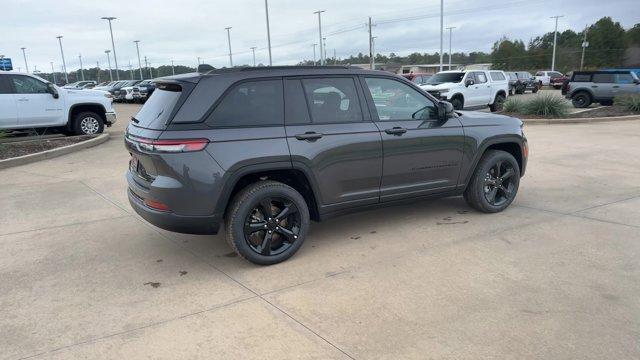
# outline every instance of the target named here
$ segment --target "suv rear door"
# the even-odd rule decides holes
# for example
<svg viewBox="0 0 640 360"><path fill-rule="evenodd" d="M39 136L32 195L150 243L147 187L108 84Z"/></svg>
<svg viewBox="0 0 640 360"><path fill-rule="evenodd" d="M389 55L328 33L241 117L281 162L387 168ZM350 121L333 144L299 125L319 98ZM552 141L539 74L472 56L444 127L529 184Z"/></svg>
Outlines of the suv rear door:
<svg viewBox="0 0 640 360"><path fill-rule="evenodd" d="M321 212L330 212L357 205L373 204L379 202L379 189L382 172L382 143L378 129L371 121L365 106L362 91L357 85L353 76L324 76L320 77L290 77L284 79L285 99L285 129L293 167L306 173L307 177L315 183L317 198Z"/></svg>
<svg viewBox="0 0 640 360"><path fill-rule="evenodd" d="M17 108L15 97L13 90L9 82L9 77L7 76L0 75L0 128L10 128L16 126L18 121Z"/></svg>
<svg viewBox="0 0 640 360"><path fill-rule="evenodd" d="M361 80L362 86L369 91L366 94L372 116L381 133L384 151L383 172L380 195L382 202L440 192L456 188L457 184L463 152L463 128L456 116L443 120L438 119L437 105L421 91L406 83L391 77L377 76L363 76Z"/></svg>
<svg viewBox="0 0 640 360"><path fill-rule="evenodd" d="M593 91L595 99L600 100L608 100L612 99L615 95L614 90L614 74L609 72L600 72L593 74L591 87Z"/></svg>

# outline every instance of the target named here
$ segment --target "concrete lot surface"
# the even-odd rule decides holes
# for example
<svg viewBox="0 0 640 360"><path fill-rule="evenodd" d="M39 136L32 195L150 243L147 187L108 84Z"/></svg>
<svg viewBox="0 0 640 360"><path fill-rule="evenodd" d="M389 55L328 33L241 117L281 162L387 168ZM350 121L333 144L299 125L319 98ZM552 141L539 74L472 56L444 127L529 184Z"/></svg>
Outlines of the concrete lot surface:
<svg viewBox="0 0 640 360"><path fill-rule="evenodd" d="M469 209L461 198L447 198L351 215L312 225L306 244L290 261L270 267L253 266L234 255L222 236L193 236L170 233L150 226L133 213L126 200L124 173L129 159L120 136L136 105L119 105L119 124L110 130L113 138L103 145L55 159L0 171L0 352L0 358L107 359L352 359L640 359L640 121L526 127L532 154L515 204L501 214L485 215Z"/></svg>

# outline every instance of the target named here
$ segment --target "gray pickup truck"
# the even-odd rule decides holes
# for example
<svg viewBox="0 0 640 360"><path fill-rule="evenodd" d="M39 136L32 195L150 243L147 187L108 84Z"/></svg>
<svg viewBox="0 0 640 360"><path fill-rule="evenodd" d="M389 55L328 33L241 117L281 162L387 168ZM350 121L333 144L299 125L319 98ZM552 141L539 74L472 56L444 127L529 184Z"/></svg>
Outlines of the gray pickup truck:
<svg viewBox="0 0 640 360"><path fill-rule="evenodd" d="M569 99L571 99L575 108L584 108L589 106L593 103L599 103L606 106L613 104L613 100L616 96L628 94L640 94L640 80L634 72L627 70L613 71L582 71L574 72L569 81L563 85L562 93Z"/></svg>

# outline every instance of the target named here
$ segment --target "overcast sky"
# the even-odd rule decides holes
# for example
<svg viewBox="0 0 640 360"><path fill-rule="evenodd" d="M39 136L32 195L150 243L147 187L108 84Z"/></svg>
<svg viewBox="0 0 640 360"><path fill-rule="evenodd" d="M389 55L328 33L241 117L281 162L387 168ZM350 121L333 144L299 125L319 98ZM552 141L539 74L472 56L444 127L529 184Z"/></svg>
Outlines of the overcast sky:
<svg viewBox="0 0 640 360"><path fill-rule="evenodd" d="M25 68L20 48L26 47L30 70L50 71L51 60L59 71L62 60L56 36L61 34L68 71L79 68L78 54L82 54L85 67L108 64L104 49L111 49L108 24L101 16L116 16L113 26L119 68L128 68L129 62L135 67L137 62L134 40L140 40L141 57L147 56L152 66L170 64L171 58L178 64L196 66L198 56L215 67L228 66L229 62L225 27L230 26L234 64L252 64L251 47L255 45L257 62L268 63L264 0L107 0L57 1L39 0L11 0L2 2L2 20L0 24L0 54L13 58L14 68ZM360 52L368 53L368 39L365 25L368 16L373 16L376 52L406 54L417 51L434 53L439 50L439 0L309 0L305 1L269 0L273 64L294 64L303 59L313 59L312 44L318 42L318 23L313 11L323 10L323 33L327 38L327 56L332 57L334 49L339 58ZM559 21L559 29L580 29L603 16L610 16L627 28L640 21L637 0L524 0L445 0L445 27L453 26L453 51L490 51L493 42L503 36L526 40L554 29L553 15L565 15ZM445 34L445 53L448 48L448 34Z"/></svg>

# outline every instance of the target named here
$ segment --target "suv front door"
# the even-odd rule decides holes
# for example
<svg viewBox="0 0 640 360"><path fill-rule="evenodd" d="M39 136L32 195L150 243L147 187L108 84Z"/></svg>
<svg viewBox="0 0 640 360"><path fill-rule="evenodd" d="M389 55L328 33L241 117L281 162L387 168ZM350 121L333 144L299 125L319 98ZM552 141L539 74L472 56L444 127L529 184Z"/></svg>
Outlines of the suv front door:
<svg viewBox="0 0 640 360"><path fill-rule="evenodd" d="M0 76L0 128L10 128L16 126L18 121L17 108L14 94L11 86L9 82L9 76Z"/></svg>
<svg viewBox="0 0 640 360"><path fill-rule="evenodd" d="M615 95L614 88L614 74L602 72L593 74L592 80L593 84L591 86L594 94L594 98L598 100L609 100L613 99Z"/></svg>
<svg viewBox="0 0 640 360"><path fill-rule="evenodd" d="M380 194L382 202L440 192L454 189L457 185L463 153L463 131L461 123L456 116L440 120L438 116L437 105L422 92L407 84L393 78L368 76L361 79L362 86L369 90L367 94L370 112L382 136L384 153L383 162L383 173Z"/></svg>
<svg viewBox="0 0 640 360"><path fill-rule="evenodd" d="M358 205L373 204L379 202L379 189L382 172L382 143L378 129L371 121L364 105L363 95L352 76L336 76L334 77L303 77L285 78L285 130L294 168L304 171L309 179L314 182L320 196L317 200L322 213L327 213Z"/></svg>
<svg viewBox="0 0 640 360"><path fill-rule="evenodd" d="M48 88L46 83L29 76L23 75L11 75L10 78L15 94L18 116L18 125L21 127L33 127L63 125L65 121L63 99L53 97Z"/></svg>

